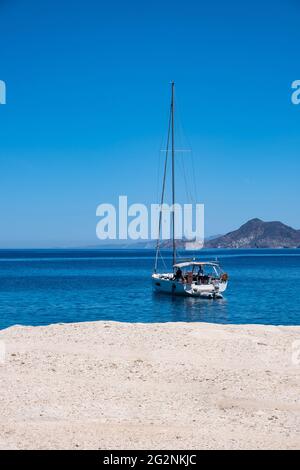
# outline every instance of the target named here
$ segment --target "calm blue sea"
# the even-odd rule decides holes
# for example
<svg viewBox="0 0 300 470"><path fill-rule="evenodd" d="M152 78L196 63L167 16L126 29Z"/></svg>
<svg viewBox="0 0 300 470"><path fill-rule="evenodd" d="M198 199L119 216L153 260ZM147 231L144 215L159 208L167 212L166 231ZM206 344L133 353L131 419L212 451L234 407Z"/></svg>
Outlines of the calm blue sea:
<svg viewBox="0 0 300 470"><path fill-rule="evenodd" d="M229 273L230 283L223 299L214 300L172 297L152 292L150 277L153 266L154 252L150 250L0 250L0 329L14 324L41 325L52 323L104 320L139 322L197 321L223 323L254 323L291 325L300 324L300 250L201 250L201 259L213 260L217 257L225 271ZM166 259L171 261L170 254L166 253Z"/></svg>

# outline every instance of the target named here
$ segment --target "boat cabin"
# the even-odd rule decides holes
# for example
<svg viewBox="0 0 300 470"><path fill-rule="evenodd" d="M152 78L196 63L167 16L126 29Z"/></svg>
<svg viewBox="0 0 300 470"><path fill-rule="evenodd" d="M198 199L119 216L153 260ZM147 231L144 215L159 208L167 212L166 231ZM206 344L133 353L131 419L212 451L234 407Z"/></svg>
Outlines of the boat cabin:
<svg viewBox="0 0 300 470"><path fill-rule="evenodd" d="M222 275L222 273L218 263L210 262L204 262L191 261L187 262L176 263L173 267L174 267L174 280L180 281L189 284L195 283L199 285L203 284L204 285L220 279Z"/></svg>

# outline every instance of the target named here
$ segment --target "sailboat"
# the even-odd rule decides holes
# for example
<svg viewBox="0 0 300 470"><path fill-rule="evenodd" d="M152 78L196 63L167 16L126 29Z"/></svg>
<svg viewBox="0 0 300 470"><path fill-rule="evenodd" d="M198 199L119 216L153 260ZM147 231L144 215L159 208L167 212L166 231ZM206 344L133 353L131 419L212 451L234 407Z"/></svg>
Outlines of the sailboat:
<svg viewBox="0 0 300 470"><path fill-rule="evenodd" d="M172 211L172 270L168 272L158 273L158 262L160 251L160 241L162 222L162 209L164 202L167 168L167 164L169 148L170 134L171 132L172 182L172 206L175 207L175 146L174 123L174 83L172 80L171 85L171 101L169 123L167 144L161 198L160 204L158 238L157 240L154 270L152 277L152 282L154 291L174 295L198 297L206 298L210 299L223 297L222 293L226 290L228 283L228 274L222 271L217 261L203 261L194 259L181 261L177 260L175 232L175 210Z"/></svg>

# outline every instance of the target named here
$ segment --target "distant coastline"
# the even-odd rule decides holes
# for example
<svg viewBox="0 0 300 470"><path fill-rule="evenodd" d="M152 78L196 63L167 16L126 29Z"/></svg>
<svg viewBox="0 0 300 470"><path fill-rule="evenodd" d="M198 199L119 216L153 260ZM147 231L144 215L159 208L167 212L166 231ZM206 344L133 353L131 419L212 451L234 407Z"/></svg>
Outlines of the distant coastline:
<svg viewBox="0 0 300 470"><path fill-rule="evenodd" d="M254 218L245 223L236 230L230 232L224 235L211 236L205 239L204 248L225 249L260 249L296 249L300 248L300 230L295 229L284 224L278 221L265 222L258 218ZM121 243L119 241L113 242L107 242L91 247L85 248L116 249L154 249L156 245L156 240L144 240L136 242L128 241ZM161 248L167 250L172 248L172 240L163 240L161 243ZM178 248L185 249L185 240L178 240L177 243Z"/></svg>
<svg viewBox="0 0 300 470"><path fill-rule="evenodd" d="M266 222L256 218L250 220L235 230L223 235L216 235L205 238L203 249L300 249L300 230L288 226L281 222L277 221ZM45 246L21 246L17 247L11 246L0 246L0 250L101 250L155 250L157 241L155 240L126 240L122 241L118 240L108 240L106 241L100 241L96 244L82 244L74 242L72 244ZM172 249L172 240L161 240L160 245L161 249L167 251ZM176 244L179 250L194 251L196 250L186 250L185 244L187 240L177 240Z"/></svg>

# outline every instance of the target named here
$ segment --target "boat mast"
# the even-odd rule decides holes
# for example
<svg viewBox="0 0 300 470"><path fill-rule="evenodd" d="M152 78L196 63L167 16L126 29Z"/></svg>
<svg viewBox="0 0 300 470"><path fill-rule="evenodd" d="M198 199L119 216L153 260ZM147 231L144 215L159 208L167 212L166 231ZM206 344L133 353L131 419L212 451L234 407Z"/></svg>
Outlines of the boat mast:
<svg viewBox="0 0 300 470"><path fill-rule="evenodd" d="M156 274L158 265L159 245L161 232L162 218L162 211L163 207L165 190L167 173L168 158L169 152L170 133L171 121L171 109L169 115L168 133L167 137L166 154L164 166L163 182L162 189L160 205L159 220L158 236L156 246L156 251L155 264L154 271Z"/></svg>
<svg viewBox="0 0 300 470"><path fill-rule="evenodd" d="M175 198L175 173L174 156L175 152L174 143L174 83L172 80L171 85L171 105L170 109L168 131L166 151L166 155L165 159L163 181L161 197L160 205L159 222L158 235L156 247L156 252L154 270L155 274L157 272L159 249L159 244L161 231L162 219L162 211L164 199L166 180L168 159L170 136L172 133L172 204L173 208L172 213L172 233L173 255L173 266L176 262L176 257L175 234L175 214L174 210Z"/></svg>
<svg viewBox="0 0 300 470"><path fill-rule="evenodd" d="M175 152L174 143L174 81L172 81L171 84L172 89L171 108L171 116L172 138L172 230L173 252L173 267L176 262L176 255L175 232L175 160L174 156Z"/></svg>

